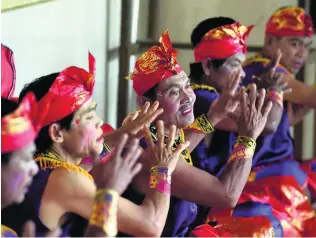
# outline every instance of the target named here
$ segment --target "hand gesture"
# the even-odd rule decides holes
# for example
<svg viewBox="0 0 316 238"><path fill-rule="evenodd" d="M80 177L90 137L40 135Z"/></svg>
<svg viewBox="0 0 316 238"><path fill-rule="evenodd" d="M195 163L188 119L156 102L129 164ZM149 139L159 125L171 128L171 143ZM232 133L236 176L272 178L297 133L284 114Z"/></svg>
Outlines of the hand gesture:
<svg viewBox="0 0 316 238"><path fill-rule="evenodd" d="M233 112L234 112L237 107L237 106L239 99L236 93L238 87L241 79L240 74L242 73L239 71L233 74L231 79L227 81L227 83L221 94L219 98L213 101L207 114L207 116L210 122L214 125L216 124L228 115L228 113Z"/></svg>
<svg viewBox="0 0 316 238"><path fill-rule="evenodd" d="M281 93L282 92L286 93L291 92L291 89L289 88L287 83L281 83L281 78L282 80L283 74L281 73L276 73L275 71L280 62L282 55L281 51L278 49L275 56L274 57L271 61L269 66L266 72L259 76L252 76L253 81L257 86L258 89L265 88L263 89L275 88L277 92Z"/></svg>
<svg viewBox="0 0 316 238"><path fill-rule="evenodd" d="M272 107L272 102L268 101L264 106L265 94L266 94L264 89L260 90L258 98L256 97L257 93L255 84L251 84L250 87L249 97L247 94L244 87L241 88L240 93L240 106L241 110L239 115L232 113L228 114L232 119L237 121L238 125L238 132L239 136L246 136L252 138L256 140L263 130L266 124L267 118L270 111Z"/></svg>
<svg viewBox="0 0 316 238"><path fill-rule="evenodd" d="M33 221L27 221L24 225L24 227L22 235L24 237L36 237L36 227ZM60 228L58 227L52 231L47 232L44 237L58 237L60 236L62 232Z"/></svg>
<svg viewBox="0 0 316 238"><path fill-rule="evenodd" d="M145 103L140 112L135 112L126 117L122 125L118 130L124 133L126 133L134 138L139 138L139 139L143 137L142 128L143 130L144 126L149 126L163 111L162 107L158 109L160 103L156 101L151 107L149 102Z"/></svg>
<svg viewBox="0 0 316 238"><path fill-rule="evenodd" d="M112 151L110 155L110 159L105 163L101 163L98 156L94 157L94 164L92 173L96 184L97 189L114 189L117 193L122 194L130 183L135 175L140 171L142 166L137 161L143 150L138 146L139 140L136 139L132 140L126 152L122 152L125 146L128 138L126 134L121 137L120 142L116 148Z"/></svg>
<svg viewBox="0 0 316 238"><path fill-rule="evenodd" d="M176 128L173 124L169 129L168 138L165 145L164 125L164 121L157 121L157 145L155 145L151 137L149 129L146 126L143 130L145 139L147 143L148 147L142 155L143 161L148 167L156 166L168 168L168 170L171 174L173 172L179 159L180 153L184 150L189 146L189 142L182 144L178 145L173 152L173 145L175 140L176 134Z"/></svg>

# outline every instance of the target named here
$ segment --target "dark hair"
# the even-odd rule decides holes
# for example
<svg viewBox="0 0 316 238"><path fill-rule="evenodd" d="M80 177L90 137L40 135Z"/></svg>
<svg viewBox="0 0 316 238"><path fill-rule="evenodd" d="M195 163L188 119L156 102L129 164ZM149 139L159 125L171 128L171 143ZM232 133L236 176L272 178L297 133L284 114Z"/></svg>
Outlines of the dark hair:
<svg viewBox="0 0 316 238"><path fill-rule="evenodd" d="M143 94L143 96L153 101L157 100L156 99L156 91L158 87L158 84L155 85L150 89Z"/></svg>
<svg viewBox="0 0 316 238"><path fill-rule="evenodd" d="M209 31L220 26L222 26L232 24L236 22L234 19L226 17L215 17L213 18L209 18L199 23L194 29L191 34L191 42L192 48L194 48L198 45L205 34ZM204 72L201 63L191 63L190 66L190 73L189 77L195 80L199 80L204 74ZM224 64L225 60L226 59L220 59L216 60L210 60L210 62L215 69L216 67L216 69L220 67Z"/></svg>
<svg viewBox="0 0 316 238"><path fill-rule="evenodd" d="M26 85L25 86L22 90L19 96L19 100L21 101L25 95L29 92L33 92L38 102L47 93L55 80L59 74L60 73L55 73L41 77ZM41 129L35 141L36 146L38 151L44 151L50 148L52 144L52 140L49 136L48 130L50 125L47 125ZM58 121L56 121L60 126L60 127L64 129L69 130L74 116L74 113L72 113Z"/></svg>
<svg viewBox="0 0 316 238"><path fill-rule="evenodd" d="M7 115L15 111L18 107L18 103L15 102L5 98L1 98L1 118L2 118ZM9 163L12 152L7 152L9 153L1 153L1 164L4 165Z"/></svg>

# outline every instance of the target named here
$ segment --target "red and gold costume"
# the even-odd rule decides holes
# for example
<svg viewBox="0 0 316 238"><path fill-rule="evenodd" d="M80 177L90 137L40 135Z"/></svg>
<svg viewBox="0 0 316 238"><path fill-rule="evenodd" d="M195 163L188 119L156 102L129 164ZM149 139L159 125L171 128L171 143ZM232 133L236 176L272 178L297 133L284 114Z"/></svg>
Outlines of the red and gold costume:
<svg viewBox="0 0 316 238"><path fill-rule="evenodd" d="M160 44L159 46L153 46L147 51L138 59L136 63L133 71L128 78L129 79L133 80L133 87L138 96L142 95L161 81L178 74L183 70L177 62L176 58L178 54L178 51L172 48L171 41L167 30L165 30L159 40Z"/></svg>
<svg viewBox="0 0 316 238"><path fill-rule="evenodd" d="M286 112L284 112L277 133L258 138L256 152L253 158L253 168L247 183L235 209L210 210L207 221L212 222L215 226L204 225L197 228L191 233L195 236L245 236L249 237L264 236L314 236L315 215L304 193L303 188L306 183L306 176L300 169L296 161L290 159L293 152L292 140L289 136L289 124ZM286 8L278 11L271 17L267 24L267 33L281 36L286 33L297 36L311 36L310 19L300 11L291 12L292 8ZM200 167L215 175L220 175L225 165L223 158L230 154L231 147L236 138L235 133L230 133L227 137L228 146L211 141L229 152L228 153L214 154L203 154L205 150L211 151L214 147L200 147L195 153L199 156L206 156L201 161ZM245 66L246 78L242 81L246 85L251 82L251 78L253 74L258 76L267 70L270 61L256 56L246 62ZM230 50L231 54L220 54L220 47L210 48L205 47L205 53L195 57L197 62L201 62L204 58L217 59L224 59L233 55L236 51ZM197 105L199 105L199 97L206 99L210 102L218 97L217 92L202 85L194 85L197 98ZM210 108L206 105L201 103L199 111L204 114L203 107ZM303 28L299 27L302 21L306 24ZM276 70L286 72L283 67ZM223 139L224 133L217 137ZM214 133L213 140L217 138ZM293 24L293 19L298 20ZM214 35L215 41L218 35ZM200 53L202 49L195 52ZM208 35L208 40L212 37Z"/></svg>

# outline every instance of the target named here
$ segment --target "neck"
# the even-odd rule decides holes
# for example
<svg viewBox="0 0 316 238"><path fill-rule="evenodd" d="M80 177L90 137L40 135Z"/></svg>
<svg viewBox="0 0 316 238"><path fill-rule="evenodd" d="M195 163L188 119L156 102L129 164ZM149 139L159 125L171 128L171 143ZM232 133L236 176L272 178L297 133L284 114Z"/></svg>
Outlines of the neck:
<svg viewBox="0 0 316 238"><path fill-rule="evenodd" d="M69 163L73 164L78 165L82 159L82 158L75 157L63 149L58 145L53 145L50 149L50 151L56 155L58 159L59 159L68 163Z"/></svg>

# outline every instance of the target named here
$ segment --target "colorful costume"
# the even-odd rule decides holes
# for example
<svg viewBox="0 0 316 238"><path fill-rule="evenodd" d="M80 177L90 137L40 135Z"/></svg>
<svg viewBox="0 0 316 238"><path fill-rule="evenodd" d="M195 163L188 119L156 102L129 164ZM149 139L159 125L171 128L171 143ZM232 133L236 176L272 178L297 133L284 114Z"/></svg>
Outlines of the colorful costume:
<svg viewBox="0 0 316 238"><path fill-rule="evenodd" d="M314 228L316 224L315 215L304 193L303 189L306 185L306 174L300 169L299 165L293 158L294 145L290 133L290 124L285 106L284 108L281 121L277 129L276 133L265 136L262 136L257 139L257 148L253 160L253 168L246 185L235 209L224 209L219 211L211 209L207 221L215 225L216 229L210 228L206 225L200 226L193 231L193 235L198 236L214 236L214 230L229 232L231 236L258 236L258 234L265 236L315 236L315 232ZM221 174L226 163L228 156L231 152L233 143L236 137L235 133L220 131L215 131L213 136L211 145L208 147L205 143L201 142L192 154L192 156L199 167L217 176ZM252 81L252 75L259 76L266 71L270 61L258 55L246 61L244 68L247 77L242 81L245 86ZM215 90L209 87L207 88L200 85L193 85L197 96L197 102L195 106L195 114L204 113L211 103L218 95ZM271 33L278 31L273 26L277 28L284 26L283 20L287 18L281 18L280 22L275 19L275 17L271 17L267 25L267 32ZM280 67L276 71L287 72L284 68ZM282 15L279 10L275 13L278 16ZM286 7L285 14L289 13Z"/></svg>
<svg viewBox="0 0 316 238"><path fill-rule="evenodd" d="M14 60L13 54L12 50L2 44L1 45L1 97L6 98L10 98L13 96L15 87L16 80L16 76Z"/></svg>
<svg viewBox="0 0 316 238"><path fill-rule="evenodd" d="M73 113L86 103L92 97L95 81L95 59L89 52L89 72L85 71L84 69L73 66L67 68L61 72L57 77L47 93L45 95L38 103L38 110L41 112L48 112L43 114L40 120L42 125L45 126L61 119ZM39 173L34 177L33 182L23 203L6 209L3 214L8 214L7 218L4 220L4 224L14 229L20 236L21 234L23 224L29 219L33 220L36 225L36 231L38 236L43 236L49 230L42 222L39 217L42 197L46 187L50 175L54 169L61 167L75 172L82 173L90 179L93 179L90 174L78 166L63 161L59 159L52 153L48 151L44 151L37 154L35 158L40 168ZM62 236L68 236L73 219L68 219L62 227L63 231ZM15 217L9 217L10 214L20 214Z"/></svg>
<svg viewBox="0 0 316 238"><path fill-rule="evenodd" d="M31 93L27 94L20 104L18 108L13 112L5 116L1 120L1 153L9 153L22 148L34 141L41 126L39 118L40 114L38 113L34 95ZM2 237L17 237L16 232L8 227L14 227L6 224L1 226L1 231ZM2 210L2 221L5 224L5 220L8 218L13 218L15 219L19 216L12 216L12 214L18 214L16 213L5 213L3 208ZM46 115L45 114L44 110L42 115ZM27 217L28 219L31 217Z"/></svg>
<svg viewBox="0 0 316 238"><path fill-rule="evenodd" d="M129 77L129 78L133 80L133 87L136 93L140 96L142 95L161 81L178 74L182 71L182 69L176 60L177 55L177 51L173 48L167 31L165 31L160 38L160 46L155 46L151 48L146 52L137 60L134 71ZM170 208L165 227L161 236L176 236L181 237L186 235L197 214L197 205L194 203L186 201L173 197L171 199ZM137 204L141 204L145 197L139 193L130 185L129 187L123 196ZM192 165L192 161L189 152L186 150L182 152L181 158L188 163ZM181 129L178 139L176 139L174 146L175 147L180 143L184 143L184 135ZM150 128L153 140L157 140L156 128L153 124ZM143 148L147 147L146 141L142 140L140 144ZM121 235L126 236L126 234L122 234Z"/></svg>

